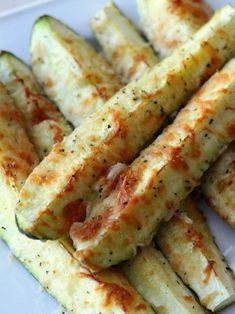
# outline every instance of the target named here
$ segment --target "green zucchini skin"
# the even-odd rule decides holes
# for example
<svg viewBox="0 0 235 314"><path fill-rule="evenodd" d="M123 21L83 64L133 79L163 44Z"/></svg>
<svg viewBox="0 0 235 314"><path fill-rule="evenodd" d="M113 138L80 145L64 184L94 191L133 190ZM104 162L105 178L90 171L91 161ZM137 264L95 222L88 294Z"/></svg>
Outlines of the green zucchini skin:
<svg viewBox="0 0 235 314"><path fill-rule="evenodd" d="M210 19L213 14L213 10L209 6L204 0L200 1L189 0L185 1L165 0L137 0L137 4L140 21L141 26L146 36L154 47L155 51L159 53L160 57L165 57L169 55L177 48L188 40L193 35Z"/></svg>
<svg viewBox="0 0 235 314"><path fill-rule="evenodd" d="M31 60L34 73L37 79L43 87L49 98L55 102L67 120L71 122L75 127L79 125L83 119L102 107L107 100L116 92L120 89L122 85L116 76L111 66L102 55L97 53L93 47L83 38L77 34L66 25L60 21L50 16L42 16L35 22L32 33L31 46Z"/></svg>
<svg viewBox="0 0 235 314"><path fill-rule="evenodd" d="M160 229L156 237L156 241L159 246L174 270L182 279L184 283L190 287L197 295L202 305L213 312L221 310L235 301L235 280L234 275L231 271L215 243L202 214L195 203L191 199L187 199L178 212L170 221L165 223Z"/></svg>
<svg viewBox="0 0 235 314"><path fill-rule="evenodd" d="M235 142L233 142L210 169L206 173L203 178L201 188L202 186L202 191L209 206L226 222L233 228L235 228L235 169Z"/></svg>
<svg viewBox="0 0 235 314"><path fill-rule="evenodd" d="M130 282L144 297L152 306L157 314L201 314L206 313L197 302L191 292L184 285L180 279L175 273L166 259L160 251L151 246L140 249L135 257L123 264L122 269L124 273Z"/></svg>
<svg viewBox="0 0 235 314"><path fill-rule="evenodd" d="M103 50L105 56L112 65L116 73L120 76L121 80L127 83L138 78L147 70L151 68L159 62L159 58L154 53L150 46L141 36L137 28L121 11L113 2L108 2L92 19L90 23L94 34Z"/></svg>
<svg viewBox="0 0 235 314"><path fill-rule="evenodd" d="M96 113L88 118L69 136L55 146L47 157L33 172L27 180L21 192L20 201L16 210L17 217L20 228L25 232L39 238L56 239L67 236L71 225L75 221L82 220L87 203L97 195L93 188L94 184L110 167L118 162L130 162L146 143L152 139L154 135L159 129L167 116L186 103L196 89L229 59L235 48L235 40L233 34L235 23L235 10L229 5L218 11L211 21L203 28L188 42L171 56L157 65L150 71L146 73L138 80L130 83L115 95ZM222 45L225 49L220 49Z"/></svg>
<svg viewBox="0 0 235 314"><path fill-rule="evenodd" d="M219 72L214 75L195 95L185 108L180 111L172 125L168 126L162 134L146 149L140 155L119 177L116 185L103 200L98 201L91 209L93 213L84 224L74 224L70 233L77 251L75 256L92 271L97 271L118 263L135 255L138 246L144 246L149 244L161 223L170 219L179 206L181 201L185 199L195 187L199 185L202 175L219 156L222 149L234 139L234 124L235 114L234 105L235 80L234 76L235 70L235 59L233 59Z"/></svg>
<svg viewBox="0 0 235 314"><path fill-rule="evenodd" d="M52 103L45 97L41 88L34 77L30 68L21 60L9 52L3 51L0 54L0 79L8 90L15 101L15 104L23 114L27 133L41 160L47 155L52 148L54 144L62 140L63 137L71 133L72 129L53 103Z"/></svg>

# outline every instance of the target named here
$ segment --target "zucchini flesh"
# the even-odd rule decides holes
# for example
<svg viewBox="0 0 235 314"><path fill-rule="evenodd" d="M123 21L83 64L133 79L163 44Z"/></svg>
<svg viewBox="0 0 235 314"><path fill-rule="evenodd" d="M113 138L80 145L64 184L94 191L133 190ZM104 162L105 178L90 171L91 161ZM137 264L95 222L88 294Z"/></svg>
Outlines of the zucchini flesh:
<svg viewBox="0 0 235 314"><path fill-rule="evenodd" d="M108 2L103 9L98 12L91 21L91 26L96 38L101 46L106 57L113 66L116 73L120 75L122 81L127 82L140 77L146 70L151 68L159 62L159 58L154 53L152 49L149 45L140 35L136 27L118 8L113 2Z"/></svg>
<svg viewBox="0 0 235 314"><path fill-rule="evenodd" d="M27 136L24 129L24 120L20 111L16 108L13 100L2 83L0 83L0 160L1 164L0 171L0 175L3 179L5 185L9 185L14 190L19 190L22 186L24 182L24 178L28 176L34 167L38 163L38 159L32 145L28 140Z"/></svg>
<svg viewBox="0 0 235 314"><path fill-rule="evenodd" d="M235 164L235 142L233 142L210 169L206 173L202 181L202 191L207 201L209 206L219 214L231 227L235 228Z"/></svg>
<svg viewBox="0 0 235 314"><path fill-rule="evenodd" d="M198 296L202 304L208 309L212 311L218 311L235 301L235 283L234 276L228 266L215 243L213 238L207 226L204 218L192 200L188 199L177 214L168 222L161 227L156 237L156 241L162 251L169 261L174 270L182 279Z"/></svg>
<svg viewBox="0 0 235 314"><path fill-rule="evenodd" d="M74 224L70 233L74 243L77 258L92 271L103 269L127 259L135 255L137 247L148 245L156 232L161 222L169 220L180 205L181 201L186 198L193 189L198 185L203 174L216 159L227 144L233 140L234 136L235 103L234 99L235 91L235 58L225 66L223 70L217 73L202 87L185 108L180 111L173 124L165 129L155 142L142 152L129 168L120 175L116 185L104 199L96 203L93 207L93 215L83 224ZM209 122L213 119L213 123Z"/></svg>
<svg viewBox="0 0 235 314"><path fill-rule="evenodd" d="M148 314L155 314L150 307L130 285L120 272L111 269L96 276L91 275L79 266L77 261L73 257L73 250L71 244L47 241L47 242L36 241L28 238L19 231L15 222L15 207L18 200L20 190L27 177L38 162L37 156L24 130L23 116L20 111L16 109L15 105L8 92L0 82L0 194L0 238L6 242L13 253L52 296L56 297L57 301L72 313L77 314L84 313L89 314L93 314L95 309L100 311L105 314L109 314L112 312L119 314L131 313Z"/></svg>
<svg viewBox="0 0 235 314"><path fill-rule="evenodd" d="M235 48L234 30L235 26L235 11L229 4L217 12L213 19L190 40L171 56L154 67L151 71L144 74L140 79L129 84L112 97L100 111L88 118L69 136L55 146L51 152L32 173L27 180L21 192L20 199L16 212L20 228L25 232L39 238L57 239L68 235L69 229L73 222L84 219L86 204L96 196L93 186L99 177L105 174L108 168L118 162L128 162L133 159L147 141L151 139L167 117L185 103L197 88L230 57Z"/></svg>
<svg viewBox="0 0 235 314"><path fill-rule="evenodd" d="M34 145L38 154L41 159L49 152L55 143L62 140L64 136L69 134L72 130L61 114L53 103L49 102L43 94L30 69L26 64L15 56L8 52L0 52L0 79L7 88L14 100L16 105L23 114L27 133L31 141Z"/></svg>
<svg viewBox="0 0 235 314"><path fill-rule="evenodd" d="M157 314L201 314L205 312L196 301L191 292L187 289L179 278L174 272L166 259L160 251L150 246L139 250L137 255L129 261L125 262L122 269L130 282L144 297L153 307Z"/></svg>
<svg viewBox="0 0 235 314"><path fill-rule="evenodd" d="M194 1L196 0L184 0L180 1L170 0L137 0L137 4L142 28L145 34L157 52L163 57L170 55L173 51L185 42L205 24L212 16L212 9L208 6L204 0Z"/></svg>
<svg viewBox="0 0 235 314"><path fill-rule="evenodd" d="M115 75L111 67L103 57L95 51L95 49L84 39L73 31L67 26L55 18L48 16L42 16L36 21L32 31L31 50L31 58L33 70L36 77L43 87L46 93L57 105L68 121L70 121L74 126L78 126L83 119L98 109L116 92L121 88L121 84Z"/></svg>

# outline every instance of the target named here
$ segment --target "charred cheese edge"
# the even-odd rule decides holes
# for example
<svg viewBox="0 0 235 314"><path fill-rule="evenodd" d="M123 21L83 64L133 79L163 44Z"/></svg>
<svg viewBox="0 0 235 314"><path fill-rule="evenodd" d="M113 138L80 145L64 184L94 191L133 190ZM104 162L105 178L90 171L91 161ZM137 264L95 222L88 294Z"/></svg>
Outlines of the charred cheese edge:
<svg viewBox="0 0 235 314"><path fill-rule="evenodd" d="M0 238L6 242L13 253L51 295L56 298L58 302L72 313L77 314L84 313L89 314L93 314L96 309L105 314L109 314L112 312L119 314L154 314L153 310L131 286L120 272L113 270L106 271L96 276L91 275L79 266L77 261L73 257L73 250L71 244L61 243L57 241L51 241L43 242L30 239L21 233L16 226L15 217L15 207L19 196L19 192L27 177L38 162L37 155L34 151L32 144L30 143L24 130L24 120L20 111L15 108L14 101L0 82Z"/></svg>
<svg viewBox="0 0 235 314"><path fill-rule="evenodd" d="M137 246L145 246L149 244L161 223L170 219L179 206L181 201L185 199L194 188L200 184L200 180L203 174L216 159L227 144L234 139L235 100L235 59L233 59L221 71L216 73L196 94L185 108L180 111L172 125L166 128L164 132L147 148L140 155L118 179L116 185L104 199L99 201L93 207L93 215L83 224L74 224L70 233L77 251L75 256L92 271L100 270L128 259L136 254ZM215 120L210 123L211 119Z"/></svg>
<svg viewBox="0 0 235 314"><path fill-rule="evenodd" d="M184 0L180 1L170 0L137 0L138 11L139 13L141 25L145 34L154 47L157 52L163 57L170 55L175 49L185 42L205 24L212 16L212 9L208 6L204 0L194 1L196 0Z"/></svg>
<svg viewBox="0 0 235 314"><path fill-rule="evenodd" d="M209 206L219 214L221 218L235 228L235 142L233 142L210 169L206 173L203 178L201 187L204 195Z"/></svg>
<svg viewBox="0 0 235 314"><path fill-rule="evenodd" d="M175 273L166 259L160 251L151 246L140 249L136 256L123 264L122 269L129 281L152 306L157 314L201 314L205 312L195 299L191 292L184 285L179 277Z"/></svg>
<svg viewBox="0 0 235 314"><path fill-rule="evenodd" d="M165 256L166 256L174 270L191 289L196 293L199 298L201 303L208 309L212 311L217 311L222 309L235 301L235 283L234 276L228 266L214 241L203 216L193 201L188 199L175 216L170 221L165 223L160 229L156 237L156 241Z"/></svg>
<svg viewBox="0 0 235 314"><path fill-rule="evenodd" d="M150 46L141 36L135 25L125 16L113 2L108 2L103 9L98 12L91 21L91 27L97 39L103 50L105 56L113 66L116 73L118 73L122 81L127 82L140 77L146 70L151 68L159 62L159 58L154 53Z"/></svg>
<svg viewBox="0 0 235 314"><path fill-rule="evenodd" d="M43 94L41 89L28 66L15 56L9 52L3 51L0 54L0 81L2 81L10 93L14 100L16 105L23 114L27 133L31 141L34 145L38 154L41 159L51 150L53 145L63 139L63 137L72 132L71 128L53 103L49 102L47 98Z"/></svg>
<svg viewBox="0 0 235 314"><path fill-rule="evenodd" d="M121 88L121 84L115 75L109 63L99 54L95 50L86 40L77 34L67 26L58 20L50 16L42 16L35 22L32 33L31 46L31 58L33 70L36 77L44 89L49 98L53 100L64 115L74 126L78 126L84 118L102 107L107 100L116 92Z"/></svg>
<svg viewBox="0 0 235 314"><path fill-rule="evenodd" d="M235 48L234 30L235 26L235 10L228 5L217 12L213 19L188 42L168 58L164 60L150 71L146 73L138 80L130 83L114 96L96 113L84 120L82 124L60 143L56 144L50 153L32 173L27 180L21 192L20 199L16 212L19 225L24 232L39 238L56 239L67 236L71 223L84 219L85 210L87 202L93 199L97 194L93 189L94 184L100 176L104 175L109 167L118 162L130 162L145 144L150 140L161 126L167 116L185 104L198 87L229 59Z"/></svg>

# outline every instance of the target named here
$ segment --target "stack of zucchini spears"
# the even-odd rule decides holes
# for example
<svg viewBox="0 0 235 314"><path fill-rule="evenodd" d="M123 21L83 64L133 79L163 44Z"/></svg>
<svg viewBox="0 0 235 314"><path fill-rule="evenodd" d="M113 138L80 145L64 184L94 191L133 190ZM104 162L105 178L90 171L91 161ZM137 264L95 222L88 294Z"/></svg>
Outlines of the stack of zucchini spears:
<svg viewBox="0 0 235 314"><path fill-rule="evenodd" d="M235 9L227 5L214 14L203 1L137 0L143 31L159 55L155 54L151 47L141 36L138 30L113 3L109 3L91 20L91 26L104 54L99 54L84 39L58 20L49 16L42 16L35 23L32 34L31 49L33 74L28 66L9 52L1 52L0 59L0 147L1 179L0 236L9 246L12 252L52 295L71 313L180 313L205 313L202 306L216 312L235 301L235 282L234 277L213 239L201 213L190 194L199 185L211 206L234 228L234 198L235 82L235 60L231 59L235 48ZM168 125L177 111L176 119ZM196 296L186 286L190 287Z"/></svg>

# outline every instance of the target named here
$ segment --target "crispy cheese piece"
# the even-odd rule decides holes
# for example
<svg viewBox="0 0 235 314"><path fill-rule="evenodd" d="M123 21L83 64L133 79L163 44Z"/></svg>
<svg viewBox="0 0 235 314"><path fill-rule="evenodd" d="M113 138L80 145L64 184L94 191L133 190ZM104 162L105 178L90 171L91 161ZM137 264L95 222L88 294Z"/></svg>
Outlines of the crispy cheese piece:
<svg viewBox="0 0 235 314"><path fill-rule="evenodd" d="M197 302L192 294L184 285L179 277L175 273L166 259L161 252L150 246L139 250L138 255L122 265L122 270L130 282L144 297L153 307L157 314L201 314L205 312Z"/></svg>
<svg viewBox="0 0 235 314"><path fill-rule="evenodd" d="M164 132L146 149L139 156L118 178L115 186L107 196L93 206L93 215L83 224L74 224L71 231L71 236L77 250L76 255L78 259L92 271L96 271L118 263L135 255L138 246L144 246L149 244L161 223L170 219L179 206L181 201L185 199L194 188L198 185L203 174L221 153L221 149L234 139L235 104L235 58L225 66L223 70L217 73L200 89L185 108L180 111L173 124L166 128ZM214 119L214 123L210 124L211 119Z"/></svg>
<svg viewBox="0 0 235 314"><path fill-rule="evenodd" d="M113 2L108 2L103 9L98 12L91 21L91 26L96 38L101 46L106 57L125 83L140 77L146 70L151 68L159 62L159 58L154 53L152 49L146 41L141 36L135 25L123 14Z"/></svg>
<svg viewBox="0 0 235 314"><path fill-rule="evenodd" d="M53 100L64 115L74 126L78 126L84 118L102 107L105 102L116 92L121 88L121 84L115 75L111 67L103 57L97 53L93 47L83 38L77 34L67 26L55 18L48 16L42 16L35 22L32 33L31 48L31 58L33 70L37 79L43 86L45 91L49 98Z"/></svg>
<svg viewBox="0 0 235 314"><path fill-rule="evenodd" d="M221 156L218 160L206 173L202 181L202 190L207 202L209 206L217 212L220 216L234 228L235 228L235 142L233 142L228 148Z"/></svg>
<svg viewBox="0 0 235 314"><path fill-rule="evenodd" d="M22 113L24 117L27 132L29 137L41 159L49 152L54 144L62 140L64 136L72 132L71 128L65 120L54 104L49 101L46 98L28 66L11 53L4 51L0 53L0 79L7 88L14 100L16 105Z"/></svg>
<svg viewBox="0 0 235 314"><path fill-rule="evenodd" d="M212 9L208 6L204 0L150 0L137 0L138 10L142 27L147 37L161 57L169 55L177 48L189 39L201 27L212 17Z"/></svg>
<svg viewBox="0 0 235 314"><path fill-rule="evenodd" d="M197 88L230 57L235 48L234 30L235 26L235 11L231 6L227 5L217 13L211 21L203 28L187 43L170 57L154 67L151 71L146 73L137 81L130 83L109 100L99 111L87 119L67 137L53 148L51 152L32 173L27 180L21 192L20 199L17 209L17 217L20 228L25 232L40 238L47 238L54 239L68 236L69 229L73 222L84 220L86 204L96 196L93 186L99 177L105 174L110 166L118 162L126 162L131 161L145 144L150 140L161 126L166 117L183 105Z"/></svg>
<svg viewBox="0 0 235 314"><path fill-rule="evenodd" d="M208 309L212 311L218 311L235 301L235 283L234 276L228 266L215 243L213 238L208 228L204 218L193 201L188 199L175 216L161 227L156 237L156 240L162 251L169 261L174 270L183 280L198 296L202 304Z"/></svg>
<svg viewBox="0 0 235 314"><path fill-rule="evenodd" d="M85 313L88 314L93 314L96 310L105 314L115 313L120 314L155 314L150 307L130 285L121 273L114 269L101 273L97 276L93 276L79 266L77 261L72 257L73 251L71 244L47 241L47 242L36 241L28 238L19 231L16 225L15 218L15 207L18 200L20 190L27 177L38 162L37 156L24 130L23 117L20 111L16 109L13 101L6 90L0 82L0 238L4 240L9 246L12 252L52 296L56 298L58 302L72 313L77 314Z"/></svg>

